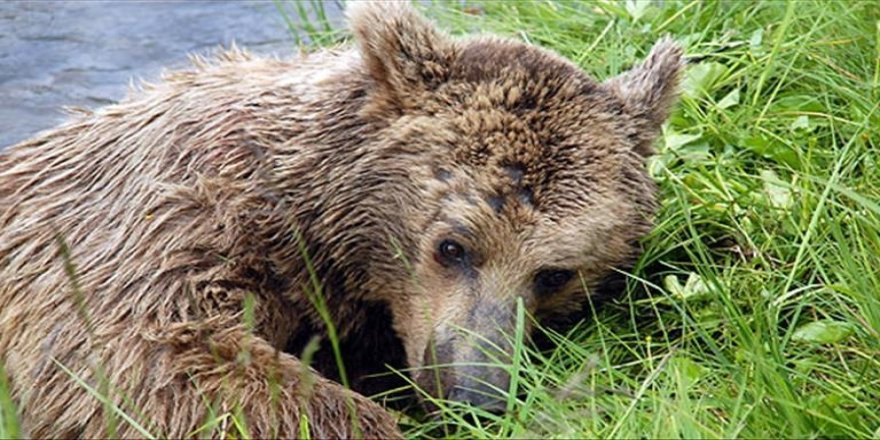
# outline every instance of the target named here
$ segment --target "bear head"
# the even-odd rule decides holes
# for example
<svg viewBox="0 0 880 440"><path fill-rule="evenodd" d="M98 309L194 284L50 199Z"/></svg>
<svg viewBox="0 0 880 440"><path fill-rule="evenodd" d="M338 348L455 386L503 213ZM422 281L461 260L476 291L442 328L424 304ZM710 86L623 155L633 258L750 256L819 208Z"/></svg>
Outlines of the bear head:
<svg viewBox="0 0 880 440"><path fill-rule="evenodd" d="M655 187L644 166L676 95L683 62L681 49L669 39L659 40L643 63L605 82L597 82L574 64L546 50L516 41L487 36L457 39L444 34L405 3L353 2L347 12L369 83L369 104L363 114L387 124L378 146L401 164L414 157L406 196L385 196L389 204L399 203L402 240L401 262L408 274L400 289L389 287L387 301L416 383L431 395L499 410L511 373L504 365L511 360L518 307L525 313L523 328L527 335L537 322L580 310L592 288L609 273L632 262L638 253L638 240L649 231L655 207Z"/></svg>

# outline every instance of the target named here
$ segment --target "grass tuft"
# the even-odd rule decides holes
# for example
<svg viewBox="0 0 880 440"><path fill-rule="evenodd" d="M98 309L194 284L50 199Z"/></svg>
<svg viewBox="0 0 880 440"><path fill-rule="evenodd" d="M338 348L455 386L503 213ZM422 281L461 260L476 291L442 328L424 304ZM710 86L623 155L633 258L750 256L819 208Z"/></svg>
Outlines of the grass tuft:
<svg viewBox="0 0 880 440"><path fill-rule="evenodd" d="M15 438L21 438L22 434L17 410L12 399L11 387L2 362L0 362L0 438L8 439Z"/></svg>

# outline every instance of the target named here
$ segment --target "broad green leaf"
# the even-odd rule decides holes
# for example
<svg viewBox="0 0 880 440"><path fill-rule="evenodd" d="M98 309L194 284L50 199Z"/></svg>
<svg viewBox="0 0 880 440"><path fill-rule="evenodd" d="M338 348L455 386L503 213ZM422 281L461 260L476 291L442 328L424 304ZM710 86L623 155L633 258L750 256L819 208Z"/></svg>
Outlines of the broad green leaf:
<svg viewBox="0 0 880 440"><path fill-rule="evenodd" d="M710 94L714 85L718 80L726 75L728 71L728 67L716 62L704 62L692 66L686 70L682 86L683 94L688 97L693 98L698 98L704 94Z"/></svg>
<svg viewBox="0 0 880 440"><path fill-rule="evenodd" d="M679 297L683 297L683 287L680 283L678 279L675 275L667 275L663 280L663 284L665 289L670 293L674 295Z"/></svg>
<svg viewBox="0 0 880 440"><path fill-rule="evenodd" d="M800 160L796 152L790 147L774 140L769 139L763 136L755 135L741 140L743 146L760 155L796 169L800 169L801 165Z"/></svg>
<svg viewBox="0 0 880 440"><path fill-rule="evenodd" d="M760 47L762 43L763 37L763 28L759 28L751 34L749 41L750 46L752 49L756 49Z"/></svg>
<svg viewBox="0 0 880 440"><path fill-rule="evenodd" d="M709 298L711 292L697 273L690 272L684 286L683 287L675 275L669 275L664 278L664 286L669 293L683 300L697 300Z"/></svg>
<svg viewBox="0 0 880 440"><path fill-rule="evenodd" d="M771 105L771 109L775 112L822 112L824 109L820 101L816 97L803 95L792 95L779 98Z"/></svg>
<svg viewBox="0 0 880 440"><path fill-rule="evenodd" d="M664 132L665 149L670 150L675 150L682 146L695 141L702 137L702 133L688 134L682 133L678 133L672 130L668 130Z"/></svg>
<svg viewBox="0 0 880 440"><path fill-rule="evenodd" d="M798 328L792 336L792 340L804 342L823 344L831 344L839 342L851 336L854 332L852 324L844 322L825 319L808 323Z"/></svg>
<svg viewBox="0 0 880 440"><path fill-rule="evenodd" d="M792 205L791 189L786 186L774 171L767 169L761 171L760 175L764 183L764 190L768 197L771 206L782 209L789 209Z"/></svg>
<svg viewBox="0 0 880 440"><path fill-rule="evenodd" d="M627 0L625 6L627 11L634 21L638 21L644 16L651 4L650 0Z"/></svg>
<svg viewBox="0 0 880 440"><path fill-rule="evenodd" d="M739 104L740 100L740 92L738 88L728 93L728 94L717 103L718 109L726 109L735 105Z"/></svg>
<svg viewBox="0 0 880 440"><path fill-rule="evenodd" d="M678 373L685 382L686 386L689 386L693 384L703 377L706 369L693 361L692 359L684 356L674 356L669 362L671 368Z"/></svg>
<svg viewBox="0 0 880 440"><path fill-rule="evenodd" d="M790 126L791 130L804 130L810 128L810 120L808 116L804 115L798 117L794 120Z"/></svg>
<svg viewBox="0 0 880 440"><path fill-rule="evenodd" d="M692 162L699 161L703 161L709 159L711 155L711 148L707 142L699 142L701 143L687 145L679 148L677 152L684 160Z"/></svg>
<svg viewBox="0 0 880 440"><path fill-rule="evenodd" d="M656 179L660 179L664 178L664 171L667 167L669 163L673 158L672 154L656 154L647 159L647 165L648 171L651 176Z"/></svg>

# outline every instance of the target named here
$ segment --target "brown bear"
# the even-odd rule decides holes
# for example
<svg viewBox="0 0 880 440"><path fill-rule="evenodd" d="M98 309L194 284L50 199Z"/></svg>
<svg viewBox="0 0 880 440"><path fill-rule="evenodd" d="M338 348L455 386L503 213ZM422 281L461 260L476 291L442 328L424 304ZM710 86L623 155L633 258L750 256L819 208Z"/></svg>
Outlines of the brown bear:
<svg viewBox="0 0 880 440"><path fill-rule="evenodd" d="M657 44L642 65L600 84L560 56L519 42L487 36L455 39L440 32L405 3L359 2L347 11L357 47L313 53L291 60L263 59L233 49L190 70L171 73L121 102L78 117L67 124L3 151L0 161L0 351L26 433L38 437L208 436L231 427L229 413L245 424L237 428L254 437L298 436L308 430L313 437L400 437L392 415L360 394L384 387L367 379L386 365L409 369L416 384L431 395L496 409L509 380L508 370L487 361L509 359L518 305L539 321L579 310L592 286L633 258L655 210L655 188L645 169L646 157L675 96L682 59L680 49L668 39Z"/></svg>

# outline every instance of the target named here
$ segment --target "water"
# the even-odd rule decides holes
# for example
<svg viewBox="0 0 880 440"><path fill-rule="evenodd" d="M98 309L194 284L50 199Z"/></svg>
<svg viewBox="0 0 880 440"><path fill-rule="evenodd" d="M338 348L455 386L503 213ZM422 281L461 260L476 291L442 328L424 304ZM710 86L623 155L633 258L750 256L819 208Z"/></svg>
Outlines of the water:
<svg viewBox="0 0 880 440"><path fill-rule="evenodd" d="M162 67L185 67L188 53L209 53L221 45L228 46L233 42L256 53L275 53L282 56L294 53L295 43L274 3L266 1L148 1L43 1L0 1L0 149L28 138L45 129L55 126L66 118L62 106L99 107L116 101L125 96L131 78L157 79ZM326 2L325 7L332 20L337 21L342 14L336 2Z"/></svg>

